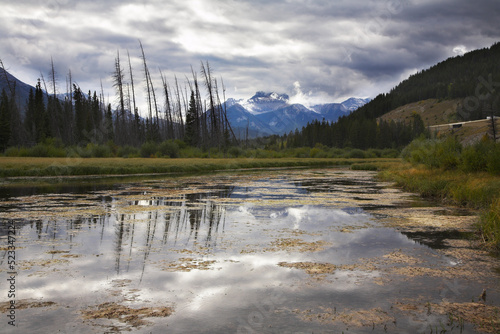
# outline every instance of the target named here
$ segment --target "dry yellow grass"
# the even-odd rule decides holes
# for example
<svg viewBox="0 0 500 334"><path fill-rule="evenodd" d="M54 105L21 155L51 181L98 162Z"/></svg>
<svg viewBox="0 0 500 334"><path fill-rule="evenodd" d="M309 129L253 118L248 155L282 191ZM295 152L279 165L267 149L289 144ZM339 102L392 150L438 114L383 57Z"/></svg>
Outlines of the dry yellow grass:
<svg viewBox="0 0 500 334"><path fill-rule="evenodd" d="M408 104L397 108L383 115L380 119L387 121L393 120L396 121L404 121L409 122L412 118L412 114L415 112L419 114L424 122L425 126L429 126L448 123L457 121L456 115L457 107L461 100L446 100L440 101L436 99L430 99Z"/></svg>

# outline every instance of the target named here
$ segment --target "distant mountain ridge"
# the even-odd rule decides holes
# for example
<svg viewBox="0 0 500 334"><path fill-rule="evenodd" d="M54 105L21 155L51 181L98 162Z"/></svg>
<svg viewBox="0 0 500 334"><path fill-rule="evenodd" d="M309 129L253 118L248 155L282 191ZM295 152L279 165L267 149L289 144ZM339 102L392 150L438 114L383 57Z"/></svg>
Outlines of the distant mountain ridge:
<svg viewBox="0 0 500 334"><path fill-rule="evenodd" d="M236 100L231 98L226 101L227 115L229 121L234 131L238 137L243 138L246 134L247 127L250 137L289 133L301 128L314 121L322 121L335 122L340 117L348 114L370 101L370 99L351 98L341 103L332 103L315 105L309 108L301 104L291 104L288 94L279 94L275 92L266 92L260 91L247 100Z"/></svg>
<svg viewBox="0 0 500 334"><path fill-rule="evenodd" d="M12 75L7 71L4 68L0 67L0 94L4 89L8 96L11 96L11 90L15 90L16 102L20 108L20 112L23 113L29 96L30 89L35 90L35 87L29 85L21 81Z"/></svg>

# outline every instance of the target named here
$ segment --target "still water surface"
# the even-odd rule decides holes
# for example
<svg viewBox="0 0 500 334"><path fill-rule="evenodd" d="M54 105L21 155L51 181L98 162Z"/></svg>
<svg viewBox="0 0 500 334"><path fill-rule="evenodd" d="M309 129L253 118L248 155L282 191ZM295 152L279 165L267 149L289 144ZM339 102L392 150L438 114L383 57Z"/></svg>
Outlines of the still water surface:
<svg viewBox="0 0 500 334"><path fill-rule="evenodd" d="M493 287L488 298L498 299L499 274L490 272L478 279L460 275L441 277L432 273L452 270L460 265L460 261L439 251L432 236L405 234L387 223L396 219L394 212L401 209L431 205L374 180L373 173L334 169L321 170L279 171L253 173L126 180L110 185L83 184L46 190L42 188L5 188L0 199L1 285L0 303L11 301L7 296L7 225L16 224L16 317L17 329L7 325L7 319L1 319L0 332L33 333L94 333L130 331L141 333L383 333L401 333L430 332L429 328L443 325L450 333L475 332L473 324L450 324L448 315L412 312L400 305L424 303L469 302L480 293L483 287ZM401 270L414 267L425 268L429 274L408 275ZM173 312L159 317L155 311L169 309ZM145 312L131 315L127 311L145 308Z"/></svg>

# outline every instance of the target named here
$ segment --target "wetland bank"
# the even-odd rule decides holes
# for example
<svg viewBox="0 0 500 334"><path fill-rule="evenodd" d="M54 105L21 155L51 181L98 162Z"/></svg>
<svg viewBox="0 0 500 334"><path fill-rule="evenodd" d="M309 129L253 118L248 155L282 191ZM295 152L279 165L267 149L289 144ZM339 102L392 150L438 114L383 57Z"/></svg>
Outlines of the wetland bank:
<svg viewBox="0 0 500 334"><path fill-rule="evenodd" d="M377 181L373 172L323 168L316 169L221 173L209 175L169 177L161 176L114 180L112 184L95 182L32 187L11 186L0 194L1 285L2 331L16 333L27 332L50 333L58 332L87 333L118 332L157 333L415 333L497 333L500 329L500 261L477 247L472 236L476 212L441 206L395 188L390 183ZM14 223L16 230L16 328L8 325L9 304L7 278L8 227Z"/></svg>

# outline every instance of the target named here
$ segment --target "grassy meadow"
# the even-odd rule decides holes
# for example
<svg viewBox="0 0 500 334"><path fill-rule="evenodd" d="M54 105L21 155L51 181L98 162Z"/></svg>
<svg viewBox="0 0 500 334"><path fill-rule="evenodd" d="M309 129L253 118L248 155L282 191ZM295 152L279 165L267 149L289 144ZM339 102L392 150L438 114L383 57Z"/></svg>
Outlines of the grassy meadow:
<svg viewBox="0 0 500 334"><path fill-rule="evenodd" d="M383 159L379 158L369 159L337 158L215 158L180 158L176 159L160 158L60 158L28 157L0 157L0 177L41 177L50 176L54 177L69 176L147 174L164 173L203 173L215 171L266 168L273 168L349 166L354 164L383 163L398 161L400 159Z"/></svg>

